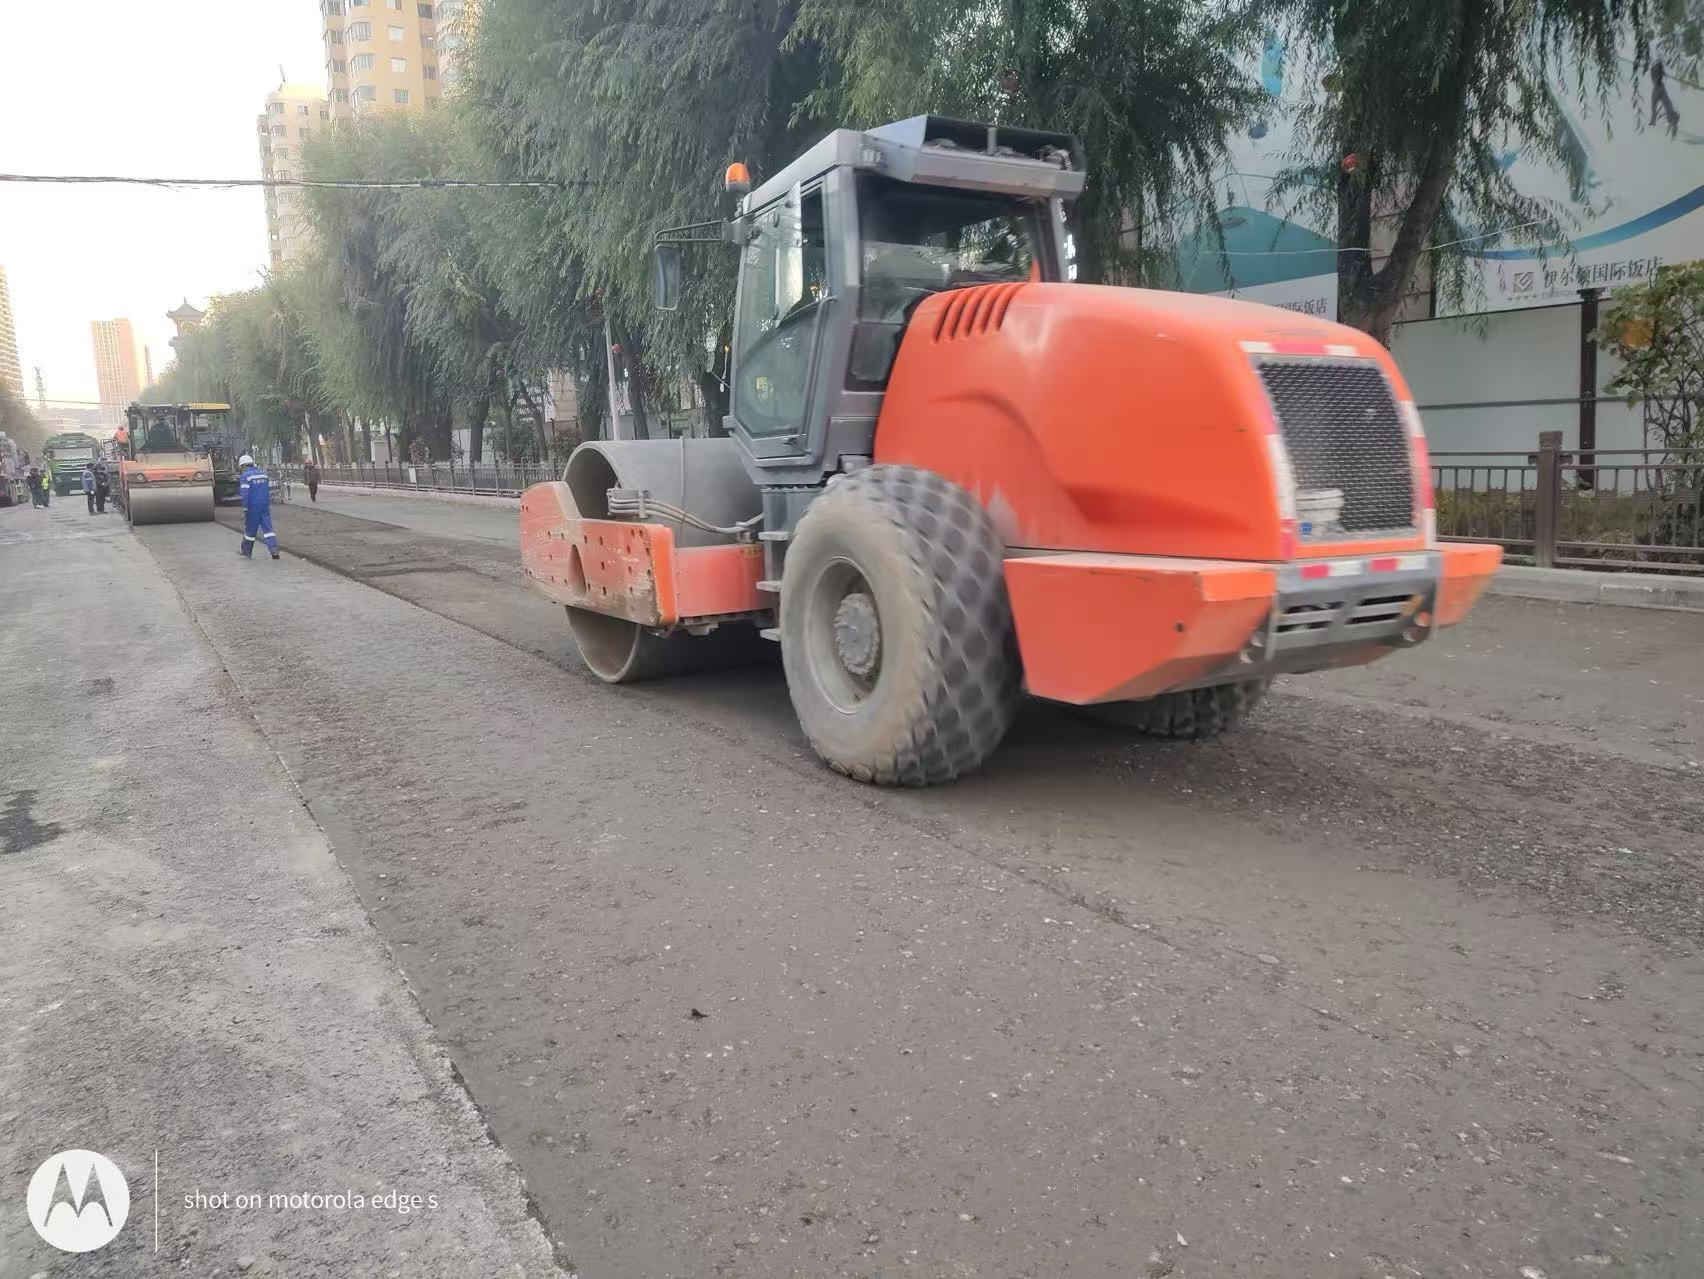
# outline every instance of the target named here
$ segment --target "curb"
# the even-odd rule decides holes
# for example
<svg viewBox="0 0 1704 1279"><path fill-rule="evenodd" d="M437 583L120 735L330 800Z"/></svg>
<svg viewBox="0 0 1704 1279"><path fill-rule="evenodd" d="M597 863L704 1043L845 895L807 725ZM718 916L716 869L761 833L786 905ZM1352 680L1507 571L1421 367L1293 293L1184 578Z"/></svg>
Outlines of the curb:
<svg viewBox="0 0 1704 1279"><path fill-rule="evenodd" d="M469 493L419 488L366 486L321 482L321 489L361 496L392 496L464 504L519 507L519 495Z"/></svg>
<svg viewBox="0 0 1704 1279"><path fill-rule="evenodd" d="M1489 589L1493 595L1567 603L1704 613L1704 577L1681 578L1645 573L1622 573L1577 569L1542 569L1524 566L1505 566L1498 571Z"/></svg>

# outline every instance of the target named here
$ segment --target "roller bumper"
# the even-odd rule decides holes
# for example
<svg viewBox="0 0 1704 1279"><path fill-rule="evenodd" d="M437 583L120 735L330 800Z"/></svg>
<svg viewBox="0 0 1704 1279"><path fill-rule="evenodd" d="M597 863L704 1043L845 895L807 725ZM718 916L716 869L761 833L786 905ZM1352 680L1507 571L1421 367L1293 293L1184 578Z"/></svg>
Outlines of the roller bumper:
<svg viewBox="0 0 1704 1279"><path fill-rule="evenodd" d="M1142 699L1175 690L1365 663L1424 641L1437 627L1460 621L1488 584L1500 559L1499 547L1452 546L1424 551L1272 564L1082 553L1021 556L1006 560L1006 576L1028 689L1034 695L1076 704Z"/></svg>
<svg viewBox="0 0 1704 1279"><path fill-rule="evenodd" d="M578 515L568 485L560 481L530 486L522 495L520 531L523 566L530 586L559 604L620 618L662 631L765 613L773 604L757 587L763 575L762 548L756 545L679 546L672 525L626 520L587 519Z"/></svg>

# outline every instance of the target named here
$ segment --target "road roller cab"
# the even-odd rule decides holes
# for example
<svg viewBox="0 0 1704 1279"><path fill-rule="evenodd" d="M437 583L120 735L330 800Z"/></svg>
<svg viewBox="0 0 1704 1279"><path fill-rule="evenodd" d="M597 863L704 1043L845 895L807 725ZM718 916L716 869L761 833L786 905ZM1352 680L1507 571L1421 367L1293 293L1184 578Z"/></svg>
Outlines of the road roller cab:
<svg viewBox="0 0 1704 1279"><path fill-rule="evenodd" d="M230 410L225 404L165 404L145 405L133 403L127 409L119 468L118 498L132 525L213 519L215 466L210 447L197 437L221 433Z"/></svg>
<svg viewBox="0 0 1704 1279"><path fill-rule="evenodd" d="M832 766L867 781L920 784L946 780L982 763L1006 730L1022 692L1096 709L1102 717L1162 736L1201 737L1224 729L1249 707L1275 674L1368 662L1418 642L1464 615L1497 567L1498 548L1437 543L1425 442L1411 396L1387 351L1361 332L1282 310L1222 299L1071 282L1065 208L1085 181L1076 144L1064 134L920 117L870 132L838 131L743 198L734 219L661 232L656 265L658 304L672 306L686 244L729 241L739 255L725 439L587 442L571 458L563 481L523 495L522 554L531 584L566 607L587 665L613 683L661 673L707 651L704 640L743 626L781 643L790 694L811 743Z"/></svg>

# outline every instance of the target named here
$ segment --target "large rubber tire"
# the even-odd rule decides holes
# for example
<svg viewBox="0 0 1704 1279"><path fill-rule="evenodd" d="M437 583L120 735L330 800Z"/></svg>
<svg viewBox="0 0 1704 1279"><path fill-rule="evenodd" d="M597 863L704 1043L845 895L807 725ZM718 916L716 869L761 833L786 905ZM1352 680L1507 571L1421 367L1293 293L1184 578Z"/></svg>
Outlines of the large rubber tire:
<svg viewBox="0 0 1704 1279"><path fill-rule="evenodd" d="M888 785L924 786L951 781L981 765L1002 741L1021 699L1021 670L1003 573L1004 548L982 508L966 491L930 472L900 466L871 466L835 482L807 509L787 549L779 615L783 660L792 703L813 749L833 768L857 780Z"/></svg>
<svg viewBox="0 0 1704 1279"><path fill-rule="evenodd" d="M1269 684L1269 680L1250 680L1235 683L1169 693L1145 700L1101 704L1082 708L1083 712L1096 721L1130 729L1148 736L1180 740L1204 740L1218 736L1234 727L1259 703Z"/></svg>

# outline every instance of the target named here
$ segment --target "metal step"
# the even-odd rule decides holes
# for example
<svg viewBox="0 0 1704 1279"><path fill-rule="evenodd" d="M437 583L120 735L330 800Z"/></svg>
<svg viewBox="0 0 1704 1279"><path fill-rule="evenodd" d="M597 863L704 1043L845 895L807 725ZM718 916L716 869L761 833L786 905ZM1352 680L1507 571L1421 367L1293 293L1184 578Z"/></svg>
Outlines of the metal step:
<svg viewBox="0 0 1704 1279"><path fill-rule="evenodd" d="M761 580L756 583L756 588L762 592L775 593L779 594L783 586L780 580Z"/></svg>
<svg viewBox="0 0 1704 1279"><path fill-rule="evenodd" d="M791 534L789 530L763 530L758 533L759 540L764 541L782 543L789 541Z"/></svg>
<svg viewBox="0 0 1704 1279"><path fill-rule="evenodd" d="M760 637L779 643L781 639L781 635L778 628L764 628L759 631Z"/></svg>

